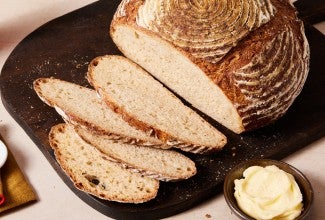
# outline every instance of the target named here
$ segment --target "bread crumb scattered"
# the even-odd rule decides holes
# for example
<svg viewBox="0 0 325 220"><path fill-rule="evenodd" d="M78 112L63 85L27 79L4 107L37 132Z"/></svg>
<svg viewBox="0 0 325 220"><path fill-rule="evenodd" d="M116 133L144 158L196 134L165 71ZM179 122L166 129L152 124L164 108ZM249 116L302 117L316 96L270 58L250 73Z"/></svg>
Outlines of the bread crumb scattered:
<svg viewBox="0 0 325 220"><path fill-rule="evenodd" d="M213 217L209 214L206 214L205 216L206 218L210 218Z"/></svg>

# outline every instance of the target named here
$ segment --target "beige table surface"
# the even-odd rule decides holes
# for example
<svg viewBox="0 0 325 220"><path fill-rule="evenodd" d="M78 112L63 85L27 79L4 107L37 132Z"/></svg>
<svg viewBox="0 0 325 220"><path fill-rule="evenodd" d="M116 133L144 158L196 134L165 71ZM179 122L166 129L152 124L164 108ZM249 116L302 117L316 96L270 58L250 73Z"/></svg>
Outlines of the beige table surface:
<svg viewBox="0 0 325 220"><path fill-rule="evenodd" d="M37 194L38 201L34 204L2 216L2 219L10 220L51 219L58 219L62 220L69 219L97 219L110 219L89 206L81 200L67 187L54 170L38 148L21 128L7 112L1 102L0 107L0 132L3 136L17 160L25 175ZM69 1L57 0L0 0L0 70L11 52L20 41L31 32L46 22L95 1L91 0L73 0ZM303 172L309 179L314 189L315 194L315 198L310 218L312 220L321 220L325 218L325 137L313 143L299 151L284 159L284 161L294 166ZM193 219L237 219L227 206L222 194L219 194L211 199L187 211L169 218L178 220ZM325 34L325 22L315 25ZM208 213L211 217L207 218Z"/></svg>

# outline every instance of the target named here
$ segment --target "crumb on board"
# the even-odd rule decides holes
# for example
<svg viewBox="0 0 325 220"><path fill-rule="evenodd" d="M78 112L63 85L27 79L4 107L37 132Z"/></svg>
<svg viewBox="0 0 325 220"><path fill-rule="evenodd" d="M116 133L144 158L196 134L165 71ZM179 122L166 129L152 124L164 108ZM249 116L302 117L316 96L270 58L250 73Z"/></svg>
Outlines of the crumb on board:
<svg viewBox="0 0 325 220"><path fill-rule="evenodd" d="M205 216L206 218L210 218L213 217L209 214L206 214Z"/></svg>

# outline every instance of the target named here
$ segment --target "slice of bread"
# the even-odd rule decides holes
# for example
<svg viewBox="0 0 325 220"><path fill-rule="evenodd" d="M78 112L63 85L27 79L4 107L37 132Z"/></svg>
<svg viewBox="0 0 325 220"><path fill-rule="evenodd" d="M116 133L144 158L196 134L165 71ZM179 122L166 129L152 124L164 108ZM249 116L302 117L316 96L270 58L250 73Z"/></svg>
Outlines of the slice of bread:
<svg viewBox="0 0 325 220"><path fill-rule="evenodd" d="M88 73L88 79L105 102L110 107L115 111L122 115L125 120L132 125L148 133L152 133L160 139L168 144L172 145L186 151L190 151L198 153L208 152L220 150L226 143L226 137L197 114L191 109L187 107L175 96L160 83L152 77L140 67L126 58L119 56L103 56L96 58L90 63Z"/></svg>
<svg viewBox="0 0 325 220"><path fill-rule="evenodd" d="M77 188L102 199L126 203L140 203L148 201L156 197L159 186L159 181L147 177L143 177L139 174L129 172L128 170L124 169L117 164L106 159L106 155L102 154L92 146L83 141L74 131L73 127L66 124L59 124L51 128L49 136L49 141L51 146L54 150L55 157L62 168L71 179Z"/></svg>
<svg viewBox="0 0 325 220"><path fill-rule="evenodd" d="M54 107L63 118L70 123L80 125L87 129L107 136L107 138L113 139L125 143L159 147L163 148L168 146L158 139L147 134L140 130L134 128L124 121L121 117L106 106L101 102L96 93L96 91L76 84L53 78L40 78L34 81L34 89L41 99L50 106Z"/></svg>
<svg viewBox="0 0 325 220"><path fill-rule="evenodd" d="M93 146L101 152L109 157L111 160L121 164L122 166L135 172L138 172L144 176L148 176L163 181L173 181L190 178L192 176L196 174L196 170L195 163L187 157L175 151L159 149L149 147L126 144L122 144L112 140L108 139L104 136L92 133L78 126L75 126L76 133L85 141Z"/></svg>

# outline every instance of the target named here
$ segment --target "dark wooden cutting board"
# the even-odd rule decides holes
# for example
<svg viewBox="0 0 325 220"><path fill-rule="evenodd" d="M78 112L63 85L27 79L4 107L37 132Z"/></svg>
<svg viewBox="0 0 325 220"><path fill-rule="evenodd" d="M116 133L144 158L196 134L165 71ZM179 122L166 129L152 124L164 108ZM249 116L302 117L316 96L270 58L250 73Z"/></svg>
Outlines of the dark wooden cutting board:
<svg viewBox="0 0 325 220"><path fill-rule="evenodd" d="M89 86L85 78L88 63L97 56L108 54L120 54L110 38L108 33L110 21L119 1L100 1L56 19L44 25L25 38L14 50L4 65L0 78L0 87L3 104L7 110L31 138L66 184L85 202L100 212L113 218L134 219L153 219L166 217L184 211L222 191L223 179L232 167L242 161L255 158L264 158L281 159L325 135L325 74L324 70L325 40L323 35L315 29L307 25L306 32L311 48L311 70L303 90L286 115L275 123L262 129L240 135L233 134L208 118L210 122L226 134L229 142L219 154L204 156L186 154L195 161L198 169L198 174L189 180L173 183L161 183L157 198L147 203L135 205L104 201L77 190L66 175L64 174L56 161L48 142L48 132L52 126L63 121L55 111L43 103L36 95L32 88L32 82L39 77L54 77L74 82L85 86ZM311 21L312 13L308 13L309 8L300 1L298 9L306 9L304 17Z"/></svg>

